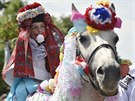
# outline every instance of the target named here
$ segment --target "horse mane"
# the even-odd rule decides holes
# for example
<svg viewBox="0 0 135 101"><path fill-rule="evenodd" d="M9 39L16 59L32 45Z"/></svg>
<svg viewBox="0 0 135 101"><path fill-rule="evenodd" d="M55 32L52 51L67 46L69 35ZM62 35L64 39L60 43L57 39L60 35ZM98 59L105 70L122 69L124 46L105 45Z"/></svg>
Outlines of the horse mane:
<svg viewBox="0 0 135 101"><path fill-rule="evenodd" d="M81 82L81 78L79 73L77 69L77 65L74 64L76 56L76 39L74 35L67 35L65 38L65 40L63 44L64 44L64 55L63 59L58 68L58 72L59 72L57 85L54 92L53 96L53 98L56 94L57 96L58 97L55 99L60 100L58 99L57 98L68 99L70 101L75 98L77 100L79 97L81 93L82 86Z"/></svg>

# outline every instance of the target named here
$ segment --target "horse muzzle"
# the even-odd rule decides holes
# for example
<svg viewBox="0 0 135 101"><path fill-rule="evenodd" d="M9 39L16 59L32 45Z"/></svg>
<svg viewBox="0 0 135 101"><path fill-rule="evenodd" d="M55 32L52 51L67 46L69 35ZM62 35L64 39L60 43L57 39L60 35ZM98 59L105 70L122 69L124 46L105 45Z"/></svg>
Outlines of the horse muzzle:
<svg viewBox="0 0 135 101"><path fill-rule="evenodd" d="M112 65L110 66L105 67L107 66L103 66L97 69L96 73L97 83L98 83L99 89L102 95L107 96L111 96L117 94L118 90L118 83L120 79L120 68L121 67Z"/></svg>

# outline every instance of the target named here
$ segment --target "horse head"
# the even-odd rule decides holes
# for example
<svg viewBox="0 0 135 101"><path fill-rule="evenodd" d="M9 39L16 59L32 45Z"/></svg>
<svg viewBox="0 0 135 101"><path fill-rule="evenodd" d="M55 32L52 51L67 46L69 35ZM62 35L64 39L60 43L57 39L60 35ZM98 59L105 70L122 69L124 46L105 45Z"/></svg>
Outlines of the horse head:
<svg viewBox="0 0 135 101"><path fill-rule="evenodd" d="M100 94L104 95L105 96L111 96L117 94L118 90L118 83L120 79L120 66L118 62L118 59L116 49L116 43L117 43L119 39L117 35L113 30L114 27L120 27L121 23L120 24L121 20L120 19L115 17L115 9L113 4L107 6L101 5L98 6L100 7L95 8L92 6L87 9L85 15L83 15L79 12L78 11L74 5L72 5L72 14L71 19L78 34L77 35L76 39L79 52L79 55L83 57L86 61L89 66L90 72L87 76L88 76L91 82L94 86L95 88L99 90Z"/></svg>

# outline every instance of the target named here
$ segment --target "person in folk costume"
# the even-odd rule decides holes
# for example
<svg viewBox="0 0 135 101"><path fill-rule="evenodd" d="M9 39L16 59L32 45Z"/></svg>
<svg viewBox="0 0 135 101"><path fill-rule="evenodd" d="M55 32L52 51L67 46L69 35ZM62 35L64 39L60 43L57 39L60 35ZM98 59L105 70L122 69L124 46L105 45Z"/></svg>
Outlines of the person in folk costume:
<svg viewBox="0 0 135 101"><path fill-rule="evenodd" d="M27 5L24 7L20 8L19 13L18 11L17 19L19 27L19 33L15 48L6 67L4 67L2 72L3 78L7 84L11 86L10 93L8 94L7 101L25 101L28 95L33 93L37 90L38 85L41 81L49 79L55 75L55 70L59 64L59 45L63 43L64 39L64 35L63 34L52 22L51 15L50 17L49 13L45 12L43 7L39 3L35 2L32 4Z"/></svg>

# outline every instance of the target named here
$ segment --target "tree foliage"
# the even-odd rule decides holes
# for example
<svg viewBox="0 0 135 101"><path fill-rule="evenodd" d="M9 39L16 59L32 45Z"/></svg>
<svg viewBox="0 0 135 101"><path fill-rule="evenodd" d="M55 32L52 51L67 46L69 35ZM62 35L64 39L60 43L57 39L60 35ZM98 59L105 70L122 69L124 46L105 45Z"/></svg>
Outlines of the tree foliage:
<svg viewBox="0 0 135 101"><path fill-rule="evenodd" d="M9 89L8 85L4 82L2 78L0 78L0 94L1 96L4 92L5 93L9 91ZM3 60L4 56L4 50L0 50L0 72L3 72L2 71L3 64L4 62L4 58ZM0 77L2 77L2 74L0 73Z"/></svg>
<svg viewBox="0 0 135 101"><path fill-rule="evenodd" d="M18 11L20 7L24 6L24 3L20 0L10 0L9 2L5 2L4 5L1 1L0 4L0 9L1 13L3 10L3 14L1 15L0 16L0 42L3 42L1 43L0 44L0 77L2 77L2 75L1 74L4 62L4 44L2 44L6 41L13 39L15 37L17 37L17 33L18 27L16 19L17 11ZM0 78L0 95L2 95L2 93L5 93L9 91L9 87L7 85L3 80L4 79Z"/></svg>
<svg viewBox="0 0 135 101"><path fill-rule="evenodd" d="M60 19L58 19L53 16L54 17L52 17L55 25L66 35L70 28L74 27L73 26L72 22L70 20L70 16L65 17L61 16Z"/></svg>
<svg viewBox="0 0 135 101"><path fill-rule="evenodd" d="M5 7L3 7L4 11L2 15L0 17L1 21L0 19L0 40L1 38L4 42L5 41L9 40L17 36L17 33L18 27L16 19L17 11L18 11L20 7L24 6L24 3L20 0L12 0L7 3L3 4Z"/></svg>

